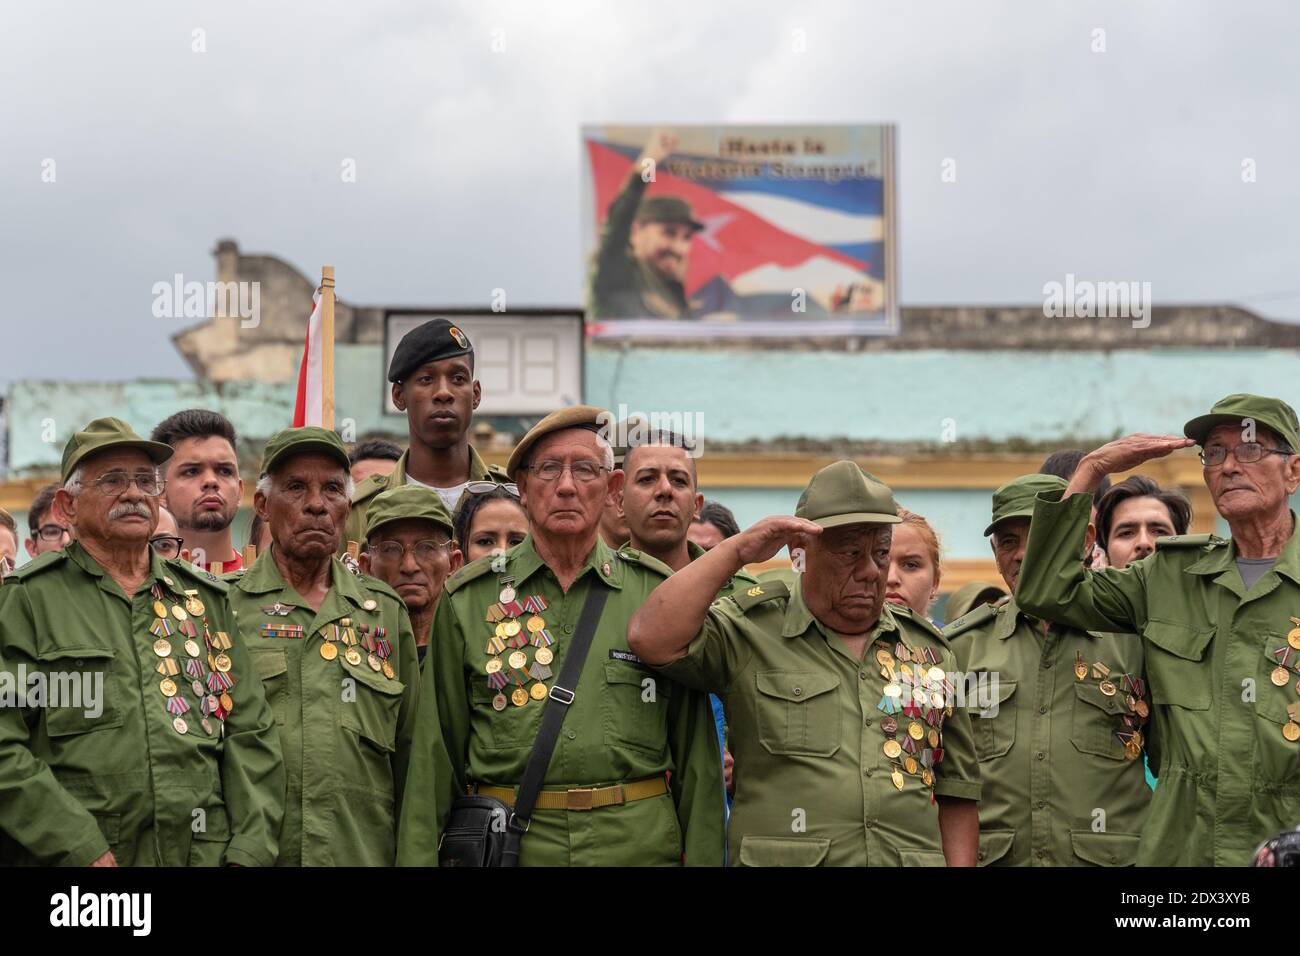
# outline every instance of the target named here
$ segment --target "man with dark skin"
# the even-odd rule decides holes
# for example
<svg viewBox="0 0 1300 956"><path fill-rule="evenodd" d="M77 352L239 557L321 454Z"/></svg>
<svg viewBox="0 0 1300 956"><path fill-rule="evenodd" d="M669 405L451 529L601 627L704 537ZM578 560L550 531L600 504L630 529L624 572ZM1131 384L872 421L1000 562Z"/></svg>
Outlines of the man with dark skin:
<svg viewBox="0 0 1300 956"><path fill-rule="evenodd" d="M474 352L464 332L446 319L434 319L409 332L398 344L388 369L393 404L407 415L409 446L387 475L372 475L356 487L344 538L336 548L342 554L349 541L364 541L368 502L380 492L406 484L423 485L438 492L449 512L453 512L466 483L475 480L505 481L501 472L491 470L467 441L474 410L481 404L481 385L474 377Z"/></svg>

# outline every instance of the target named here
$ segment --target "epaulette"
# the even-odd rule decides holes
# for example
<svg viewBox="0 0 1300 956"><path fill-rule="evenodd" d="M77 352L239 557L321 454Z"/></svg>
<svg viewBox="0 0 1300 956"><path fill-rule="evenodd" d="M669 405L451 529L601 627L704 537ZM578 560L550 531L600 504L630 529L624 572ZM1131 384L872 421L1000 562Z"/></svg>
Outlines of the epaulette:
<svg viewBox="0 0 1300 956"><path fill-rule="evenodd" d="M489 554L481 557L463 566L447 578L444 585L444 593L453 593L465 584L493 571L497 555Z"/></svg>
<svg viewBox="0 0 1300 956"><path fill-rule="evenodd" d="M373 475L368 477L355 487L352 499L353 504L366 499L386 489L389 479L389 475Z"/></svg>
<svg viewBox="0 0 1300 956"><path fill-rule="evenodd" d="M363 574L359 576L359 582L365 589L383 594L401 602L402 600L399 594L389 585L381 579L368 574Z"/></svg>
<svg viewBox="0 0 1300 956"><path fill-rule="evenodd" d="M495 464L488 464L488 470L490 478L498 483L505 484L510 482L510 477L503 466Z"/></svg>
<svg viewBox="0 0 1300 956"><path fill-rule="evenodd" d="M1203 533L1199 534L1192 534L1160 537L1156 539L1156 548L1203 548L1207 550L1223 546L1229 543L1227 539L1223 539L1211 533Z"/></svg>
<svg viewBox="0 0 1300 956"><path fill-rule="evenodd" d="M747 588L737 587L731 595L731 599L738 605L740 610L746 612L757 605L770 600L789 596L789 588L781 581L768 581L755 584Z"/></svg>
<svg viewBox="0 0 1300 956"><path fill-rule="evenodd" d="M911 607L906 605L891 602L886 605L890 613L896 618L902 618L936 636L942 636L940 629L931 621L922 615L917 614Z"/></svg>
<svg viewBox="0 0 1300 956"><path fill-rule="evenodd" d="M170 558L163 562L165 566L178 572L191 576L223 593L228 592L229 586L226 581L206 570L187 561L177 558Z"/></svg>
<svg viewBox="0 0 1300 956"><path fill-rule="evenodd" d="M997 617L998 609L988 604L982 604L942 628L940 632L945 639L950 640L974 628L985 624Z"/></svg>
<svg viewBox="0 0 1300 956"><path fill-rule="evenodd" d="M59 550L45 553L12 572L7 579L22 580L35 575L66 560L67 556L63 551Z"/></svg>
<svg viewBox="0 0 1300 956"><path fill-rule="evenodd" d="M616 551L617 556L622 560L628 563L643 566L665 577L671 576L673 572L671 568L659 560L629 545L625 544Z"/></svg>
<svg viewBox="0 0 1300 956"><path fill-rule="evenodd" d="M242 567L232 571L226 572L219 576L222 581L231 586L237 584L242 578L248 569L246 567Z"/></svg>
<svg viewBox="0 0 1300 956"><path fill-rule="evenodd" d="M747 571L743 567L733 575L733 582L742 582L748 585L756 584L760 583L760 579L756 576ZM740 587L740 583L737 583L736 587Z"/></svg>

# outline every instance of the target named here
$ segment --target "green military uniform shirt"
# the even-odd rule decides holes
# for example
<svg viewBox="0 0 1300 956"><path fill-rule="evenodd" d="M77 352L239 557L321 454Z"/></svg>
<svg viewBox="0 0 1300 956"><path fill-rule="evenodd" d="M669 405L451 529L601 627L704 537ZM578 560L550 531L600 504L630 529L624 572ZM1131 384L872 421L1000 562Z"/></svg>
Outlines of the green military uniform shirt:
<svg viewBox="0 0 1300 956"><path fill-rule="evenodd" d="M0 862L82 866L111 850L119 865L270 865L275 862L285 794L285 776L271 712L250 659L237 634L225 584L182 561L151 557L149 572L139 590L131 596L76 542L25 565L0 591L0 655L12 676L45 674L50 687L103 679L97 707L87 707L87 699L38 702L34 699L0 717ZM191 687L199 679L202 696Z"/></svg>
<svg viewBox="0 0 1300 956"><path fill-rule="evenodd" d="M944 629L967 681L963 686L972 722L982 781L979 864L984 865L1133 865L1151 794L1140 758L1149 715L1142 645L1133 635L1093 633L1054 625L1047 634L1012 601L999 607L981 606Z"/></svg>
<svg viewBox="0 0 1300 956"><path fill-rule="evenodd" d="M1078 493L1062 503L1037 502L1018 591L1020 605L1033 613L1078 627L1131 631L1142 634L1160 744L1159 779L1137 857L1140 865L1248 866L1257 844L1300 821L1300 672L1288 638L1300 613L1300 530L1294 531L1273 567L1245 592L1230 543L1203 535L1160 539L1154 554L1125 568L1085 572L1077 560L1089 515L1091 497Z"/></svg>
<svg viewBox="0 0 1300 956"><path fill-rule="evenodd" d="M933 795L979 800L980 785L968 714L958 708L946 717L940 707L928 722L929 702L917 715L882 712L886 686L903 687L882 675L886 658L895 676L939 667L946 675L956 669L951 649L935 629L903 607L886 605L861 659L854 658L842 640L812 615L797 579L791 589L780 582L763 582L713 604L685 656L660 669L685 685L715 692L724 700L730 732L729 747L735 759L735 794L729 832L730 861L743 865L863 866L944 865L937 812L923 776L936 748L944 752L932 765ZM885 746L899 746L896 757L886 756ZM921 735L919 744L908 733L913 724ZM914 740L905 752L903 739Z"/></svg>
<svg viewBox="0 0 1300 956"><path fill-rule="evenodd" d="M423 681L425 691L437 690L422 702L401 831L399 863L435 865L438 840L453 798L473 783L513 788L519 784L546 704L526 693L521 707L505 696L539 683L549 690L561 672L584 603L593 585L611 589L544 780L544 790L600 787L669 775L669 793L585 812L537 808L521 844L520 865L680 865L721 865L723 852L724 798L717 735L708 700L645 667L627 648L627 627L633 613L669 572L664 565L633 550L619 556L599 539L567 595L537 552L531 536L506 553L505 571L493 571L493 557L479 558L450 577L438 605ZM537 643L524 644L527 672L510 664L511 647L489 654L495 626L490 620L508 582L518 604L537 609L517 618L542 617L547 638L529 629ZM551 654L550 675L534 680L537 655L545 647ZM489 662L495 658L507 680L499 690L489 682ZM433 736L440 723L445 749ZM451 779L440 769L450 759Z"/></svg>
<svg viewBox="0 0 1300 956"><path fill-rule="evenodd" d="M415 716L418 681L415 644L407 613L398 595L376 578L354 576L337 558L332 561L332 584L318 612L285 581L269 549L248 569L232 574L231 598L243 638L262 681L278 727L289 782L284 824L280 834L280 862L285 865L392 866L396 856L396 824ZM322 646L330 645L330 660L322 657Z"/></svg>
<svg viewBox="0 0 1300 956"><path fill-rule="evenodd" d="M347 540L364 543L368 506L373 497L391 487L399 487L408 481L406 471L410 449L403 451L391 472L386 475L373 475L360 482L354 490L350 512L346 521L344 539L340 543L337 553L341 554L346 550ZM490 480L500 483L506 480L504 473L487 465L472 445L468 448L470 461L468 481Z"/></svg>

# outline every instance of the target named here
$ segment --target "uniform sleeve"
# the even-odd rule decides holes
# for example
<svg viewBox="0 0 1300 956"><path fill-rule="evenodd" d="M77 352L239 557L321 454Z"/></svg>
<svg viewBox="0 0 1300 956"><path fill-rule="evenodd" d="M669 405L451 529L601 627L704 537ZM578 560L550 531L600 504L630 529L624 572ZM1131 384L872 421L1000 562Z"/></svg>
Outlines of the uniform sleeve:
<svg viewBox="0 0 1300 956"><path fill-rule="evenodd" d="M1060 502L1049 501L1040 496L1036 501L1016 595L1017 605L1031 614L1083 630L1140 632L1145 628L1147 612L1145 565L1139 562L1125 569L1086 570L1082 562L1082 550L1091 507L1091 496L1079 492Z"/></svg>
<svg viewBox="0 0 1300 956"><path fill-rule="evenodd" d="M225 863L243 866L272 866L278 857L280 828L283 821L287 782L278 730L260 678L226 596L213 594L208 600L218 605L222 623L216 627L232 636L231 658L236 681L231 691L235 706L226 719L221 764L222 789L233 837L225 850Z"/></svg>
<svg viewBox="0 0 1300 956"><path fill-rule="evenodd" d="M456 795L465 792L464 774L469 727L469 704L463 677L463 637L450 596L444 593L438 604L422 673L398 833L398 866L437 866L439 838Z"/></svg>
<svg viewBox="0 0 1300 956"><path fill-rule="evenodd" d="M16 706L0 706L0 828L42 865L86 866L110 849L94 817L59 783L50 767L30 752L30 721L39 720L38 714L27 715ZM29 668L38 667L34 662L35 628L29 601L21 585L8 584L0 588L0 658L0 678L17 688L17 674L6 665L23 661Z"/></svg>
<svg viewBox="0 0 1300 956"><path fill-rule="evenodd" d="M744 615L732 598L724 598L717 601L709 608L700 631L688 646L685 656L656 668L682 685L698 690L710 692L725 697L733 685L737 676L749 662L752 652L743 629Z"/></svg>
<svg viewBox="0 0 1300 956"><path fill-rule="evenodd" d="M934 791L937 796L979 801L981 794L981 779L978 757L975 749L970 709L970 701L964 706L954 706L952 715L943 720L943 760L936 765ZM945 663L945 671L950 670L949 662L958 662L954 681L961 678L962 665L960 656L953 655Z"/></svg>
<svg viewBox="0 0 1300 956"><path fill-rule="evenodd" d="M399 626L396 645L400 670L404 684L404 690L399 707L395 749L392 764L396 800L395 817L399 822L418 714L418 705L421 691L419 662L415 639L408 612L398 600Z"/></svg>
<svg viewBox="0 0 1300 956"><path fill-rule="evenodd" d="M724 861L725 825L725 794L722 773L722 758L711 704L706 693L679 688L670 704L668 734L674 769L670 784L683 837L684 863L689 866L722 866Z"/></svg>

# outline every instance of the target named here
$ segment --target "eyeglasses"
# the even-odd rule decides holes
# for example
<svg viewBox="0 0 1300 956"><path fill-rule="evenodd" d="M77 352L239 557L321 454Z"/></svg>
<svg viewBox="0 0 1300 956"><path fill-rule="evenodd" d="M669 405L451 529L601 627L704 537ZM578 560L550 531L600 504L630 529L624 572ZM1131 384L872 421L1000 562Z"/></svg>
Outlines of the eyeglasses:
<svg viewBox="0 0 1300 956"><path fill-rule="evenodd" d="M100 492L106 496L116 498L125 493L130 484L134 483L144 496L155 497L161 494L166 482L155 473L131 476L122 471L113 471L94 479L90 482L97 486Z"/></svg>
<svg viewBox="0 0 1300 956"><path fill-rule="evenodd" d="M1236 462L1245 464L1256 462L1266 454L1275 454L1288 456L1293 453L1288 451L1266 447L1256 442L1244 442L1231 449ZM1206 467L1217 467L1222 465L1229 450L1226 446L1216 445L1205 448L1199 455L1202 465Z"/></svg>
<svg viewBox="0 0 1300 956"><path fill-rule="evenodd" d="M174 535L167 535L156 535L150 539L149 543L155 553L164 558L175 558L180 554L184 538Z"/></svg>
<svg viewBox="0 0 1300 956"><path fill-rule="evenodd" d="M413 546L407 546L395 541L384 541L375 546L372 550L386 563L395 564L403 561L407 552L412 551L415 555L417 561L421 563L428 563L432 561L442 552L448 551L453 547L453 542L445 541L441 542L430 540L416 542Z"/></svg>
<svg viewBox="0 0 1300 956"><path fill-rule="evenodd" d="M66 534L70 534L70 529L56 523L48 523L39 527L35 532L34 537L49 542L60 540Z"/></svg>
<svg viewBox="0 0 1300 956"><path fill-rule="evenodd" d="M557 481L567 470L576 481L590 482L599 478L606 468L598 462L589 460L580 460L567 464L557 461L550 460L527 466L529 470L539 479L545 481Z"/></svg>
<svg viewBox="0 0 1300 956"><path fill-rule="evenodd" d="M465 491L470 494L487 494L498 488L502 488L513 497L519 498L519 491L515 483L500 483L484 480L482 481L468 481L465 486Z"/></svg>

